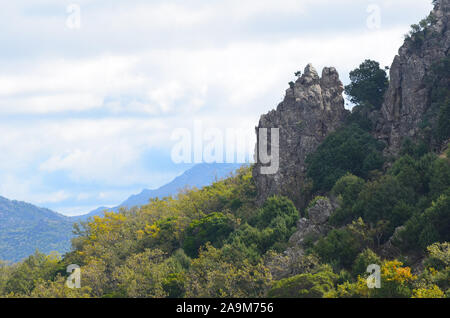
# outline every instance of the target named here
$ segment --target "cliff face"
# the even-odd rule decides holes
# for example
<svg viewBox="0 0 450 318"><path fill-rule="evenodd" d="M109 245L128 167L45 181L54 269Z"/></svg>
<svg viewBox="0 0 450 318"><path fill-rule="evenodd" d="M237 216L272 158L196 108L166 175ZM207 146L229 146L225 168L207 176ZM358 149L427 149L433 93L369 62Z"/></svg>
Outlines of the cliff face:
<svg viewBox="0 0 450 318"><path fill-rule="evenodd" d="M398 154L405 136L415 141L421 134L420 126L431 104L430 87L426 85L426 79L433 65L448 56L450 44L450 31L449 27L450 13L450 0L438 0L431 14L435 21L424 34L413 36L403 44L394 60L390 70L390 83L381 112L375 133L378 138L384 140L388 145L387 152L394 155Z"/></svg>
<svg viewBox="0 0 450 318"><path fill-rule="evenodd" d="M315 150L328 134L336 130L343 122L348 112L344 109L343 85L335 68L324 68L320 79L316 70L309 64L305 69L303 74L286 92L286 96L276 109L261 117L257 129L257 136L259 128L279 128L279 170L274 174L261 174L260 169L263 165L257 160L253 173L259 195L258 200L261 204L270 196L275 194L284 195L290 198L298 208L303 208L305 204L302 192L305 176L305 160L307 155ZM268 150L272 146L268 137Z"/></svg>

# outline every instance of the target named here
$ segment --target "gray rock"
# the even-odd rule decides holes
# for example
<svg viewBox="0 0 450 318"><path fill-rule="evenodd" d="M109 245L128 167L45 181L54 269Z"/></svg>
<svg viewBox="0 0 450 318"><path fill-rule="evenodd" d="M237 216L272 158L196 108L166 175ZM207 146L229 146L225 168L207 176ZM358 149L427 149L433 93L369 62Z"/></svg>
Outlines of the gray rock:
<svg viewBox="0 0 450 318"><path fill-rule="evenodd" d="M383 256L387 258L394 258L400 255L401 251L398 245L401 244L400 234L405 228L405 226L401 226L396 228L393 234L386 243L381 246L380 253Z"/></svg>
<svg viewBox="0 0 450 318"><path fill-rule="evenodd" d="M329 199L320 199L316 201L316 203L312 207L308 209L308 217L310 221L314 224L319 225L326 223L334 210L334 208L331 203Z"/></svg>
<svg viewBox="0 0 450 318"><path fill-rule="evenodd" d="M297 224L297 231L290 237L289 243L295 246L300 246L304 245L305 241L308 239L314 239L322 235L326 227L321 225L314 224L309 220L305 218L301 218Z"/></svg>
<svg viewBox="0 0 450 318"><path fill-rule="evenodd" d="M286 96L276 109L262 116L256 129L263 128L279 128L280 137L279 150L279 170L274 174L261 174L261 169L264 165L258 159L258 144L255 153L256 163L253 174L258 192L257 203L261 204L271 195L284 195L291 199L299 210L305 208L308 199L305 194L305 160L307 155L315 151L320 143L332 132L341 126L348 113L344 108L343 87L335 68L329 67L323 69L321 79L311 64L307 64L303 74L286 92ZM398 155L405 137L415 140L423 136L420 127L431 105L430 96L430 88L426 84L426 79L433 64L448 56L450 44L450 0L441 0L436 2L432 15L436 18L436 22L429 28L421 45L414 44L414 39L405 41L394 60L390 70L390 82L382 108L368 115L375 127L373 134L376 138L385 142L387 146L385 150L386 155ZM438 150L443 146L430 140L431 146ZM270 150L270 136L267 146Z"/></svg>
<svg viewBox="0 0 450 318"><path fill-rule="evenodd" d="M320 263L320 261L317 256L313 255L305 255L304 250L298 246L294 246L289 248L281 254L277 253L266 255L265 264L269 269L271 273L274 280L278 280L289 277L304 273L309 273L315 271Z"/></svg>
<svg viewBox="0 0 450 318"><path fill-rule="evenodd" d="M257 130L257 136L259 128L279 128L280 137L279 144L279 169L277 173L269 175L262 174L260 169L263 165L258 160L253 171L253 175L258 191L258 203L262 204L268 197L275 194L286 196L292 200L298 209L304 208L307 202L302 190L305 179L305 160L307 155L316 150L317 146L324 140L326 136L337 129L343 122L348 114L344 107L343 85L335 68L329 67L323 69L321 79L311 64L307 64L303 74L287 91L284 100L278 105L277 109L261 116ZM255 157L257 159L258 147L257 145ZM270 149L270 136L268 142L268 149Z"/></svg>
<svg viewBox="0 0 450 318"><path fill-rule="evenodd" d="M292 246L303 246L307 240L315 240L320 237L324 235L329 231L330 227L328 223L329 218L338 207L338 204L331 200L327 198L322 199L318 199L312 207L308 209L308 218L302 218L298 221L297 226L297 230L291 237L289 241Z"/></svg>
<svg viewBox="0 0 450 318"><path fill-rule="evenodd" d="M390 70L390 83L381 112L381 119L376 126L376 137L384 141L389 145L386 149L386 154L397 155L403 142L404 137L408 137L413 140L417 140L421 135L420 125L431 105L430 96L430 90L426 85L426 78L433 64L448 56L450 44L450 31L449 27L450 13L450 0L439 0L432 13L437 20L427 33L421 45L415 45L413 40L406 40L394 60ZM440 145L434 145L437 149Z"/></svg>

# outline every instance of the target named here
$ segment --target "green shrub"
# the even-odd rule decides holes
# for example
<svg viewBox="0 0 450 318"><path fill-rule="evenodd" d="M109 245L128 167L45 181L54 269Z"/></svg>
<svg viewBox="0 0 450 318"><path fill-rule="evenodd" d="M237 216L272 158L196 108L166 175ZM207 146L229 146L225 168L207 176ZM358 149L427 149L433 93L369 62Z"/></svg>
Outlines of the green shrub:
<svg viewBox="0 0 450 318"><path fill-rule="evenodd" d="M331 230L326 236L321 238L314 247L314 251L319 255L322 261L334 265L334 267L338 269L347 268L351 268L352 265L355 259L360 252L371 243L367 234L368 230L362 220L360 219L343 228Z"/></svg>
<svg viewBox="0 0 450 318"><path fill-rule="evenodd" d="M396 227L400 226L412 216L413 212L413 208L408 205L414 195L413 191L409 188L403 187L399 181L394 176L386 175L375 181L367 183L359 195L357 200L353 208L354 215L362 217L368 223L375 225L380 221L388 221L389 225L385 230L382 241L388 239L393 233Z"/></svg>
<svg viewBox="0 0 450 318"><path fill-rule="evenodd" d="M377 109L381 108L385 93L389 84L386 72L385 70L381 69L378 62L371 60L365 60L358 68L350 72L350 76L351 84L345 87L345 93L349 96L351 101L357 105L362 105L371 109Z"/></svg>
<svg viewBox="0 0 450 318"><path fill-rule="evenodd" d="M337 275L335 274L330 269L327 271L322 271L315 274L307 273L298 275L277 281L268 293L268 297L275 298L320 298L333 289L334 283L337 279Z"/></svg>
<svg viewBox="0 0 450 318"><path fill-rule="evenodd" d="M183 248L189 257L197 257L199 248L209 242L213 244L213 246L217 247L221 246L223 242L231 233L234 229L233 222L230 218L222 213L218 213L214 212L199 220L194 220L189 226L186 231Z"/></svg>
<svg viewBox="0 0 450 318"><path fill-rule="evenodd" d="M432 132L432 136L438 145L450 138L450 79L448 75L450 72L450 57L446 57L432 65L431 70L427 76L426 81L427 87L430 91L431 99L431 104L424 116L425 120L422 126L425 128L429 128Z"/></svg>
<svg viewBox="0 0 450 318"><path fill-rule="evenodd" d="M185 281L186 279L184 274L182 273L171 273L164 279L162 285L165 292L168 296L166 297L171 298L181 298L184 296L185 292Z"/></svg>
<svg viewBox="0 0 450 318"><path fill-rule="evenodd" d="M355 124L344 127L333 133L328 136L315 152L309 155L306 160L307 168L307 176L313 180L313 190L324 192L328 191L333 187L337 180L348 173L361 177L366 178L372 170L376 170L381 168L384 162L381 152L384 145L373 138L370 134L363 130Z"/></svg>
<svg viewBox="0 0 450 318"><path fill-rule="evenodd" d="M366 249L358 255L353 265L352 269L352 273L354 277L365 274L368 266L372 264L376 264L380 266L381 266L381 258L370 249Z"/></svg>
<svg viewBox="0 0 450 318"><path fill-rule="evenodd" d="M330 222L335 225L342 225L350 222L356 217L353 214L353 206L364 186L365 182L363 179L358 177L351 174L347 174L339 179L334 186L331 193L340 199L340 207L334 212L330 218Z"/></svg>
<svg viewBox="0 0 450 318"><path fill-rule="evenodd" d="M405 250L425 250L426 247L436 242L441 242L450 241L450 231L448 230L450 227L450 189L443 194L427 209L422 213L417 213L405 223L405 228L401 231L399 240L402 248Z"/></svg>
<svg viewBox="0 0 450 318"><path fill-rule="evenodd" d="M268 198L256 216L251 223L255 225L260 229L265 229L263 228L269 227L275 223L277 218L280 217L286 221L286 226L289 227L295 226L295 224L299 217L299 214L292 201L285 197L277 196L273 196Z"/></svg>
<svg viewBox="0 0 450 318"><path fill-rule="evenodd" d="M296 229L296 223L299 217L299 214L292 201L284 197L274 196L269 198L250 221L250 224L244 223L232 236L230 241L238 240L253 250L257 250L260 254L264 254L268 250L274 249L281 252L286 246L289 239Z"/></svg>

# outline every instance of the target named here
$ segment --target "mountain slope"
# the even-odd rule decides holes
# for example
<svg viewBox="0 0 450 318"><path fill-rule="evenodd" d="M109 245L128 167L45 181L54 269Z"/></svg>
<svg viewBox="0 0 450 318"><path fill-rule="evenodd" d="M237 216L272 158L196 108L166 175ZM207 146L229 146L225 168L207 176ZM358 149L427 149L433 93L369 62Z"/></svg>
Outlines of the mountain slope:
<svg viewBox="0 0 450 318"><path fill-rule="evenodd" d="M44 208L40 208L25 202L15 201L0 197L0 259L15 262L27 257L38 249L42 252L49 253L53 251L57 251L62 253L69 250L70 246L70 240L72 236L72 226L73 222L70 218Z"/></svg>
<svg viewBox="0 0 450 318"><path fill-rule="evenodd" d="M71 245L72 227L75 222L84 221L93 216L102 214L109 208L101 207L85 215L74 217L68 217L44 208L40 208L28 203L10 200L0 197L0 260L16 262L34 253L36 249L46 254L55 251L62 253L69 251ZM130 197L117 207L108 210L118 211L120 207L130 208L136 206L147 204L151 198L164 197L175 194L180 190L187 187L202 187L210 184L217 179L227 176L241 166L240 164L199 164L190 169L169 183L155 190L144 190L139 194Z"/></svg>
<svg viewBox="0 0 450 318"><path fill-rule="evenodd" d="M101 207L94 210L85 215L74 217L75 220L85 220L90 217L102 215L105 210L118 211L121 207L130 208L147 204L151 198L162 198L168 196L174 195L186 187L192 187L201 188L208 185L217 180L228 176L242 166L242 164L209 164L203 163L194 166L167 184L153 190L145 189L140 194L133 195L116 207L110 208Z"/></svg>
<svg viewBox="0 0 450 318"><path fill-rule="evenodd" d="M160 197L161 198L175 194L180 190L187 186L200 188L208 185L217 179L220 179L229 175L241 166L240 164L199 164L185 172L166 185L154 190L145 189L140 194L131 196L119 206L126 207L131 208L131 207L143 205L148 203L150 198Z"/></svg>

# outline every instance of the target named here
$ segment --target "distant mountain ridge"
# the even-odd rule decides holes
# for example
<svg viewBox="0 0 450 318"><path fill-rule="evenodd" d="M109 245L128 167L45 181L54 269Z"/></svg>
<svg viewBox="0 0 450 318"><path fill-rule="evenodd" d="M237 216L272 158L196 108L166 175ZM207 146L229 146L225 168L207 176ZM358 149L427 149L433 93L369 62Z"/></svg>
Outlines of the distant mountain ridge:
<svg viewBox="0 0 450 318"><path fill-rule="evenodd" d="M220 163L221 164L213 163L211 164L204 163L196 165L168 183L156 189L150 190L145 188L140 194L133 195L116 207L111 208L101 207L94 210L85 215L78 216L72 218L82 221L90 217L102 215L105 210L117 212L121 207L130 208L147 204L151 198L161 198L177 194L181 190L187 187L193 187L200 188L208 185L217 180L228 176L239 168L244 164Z"/></svg>

